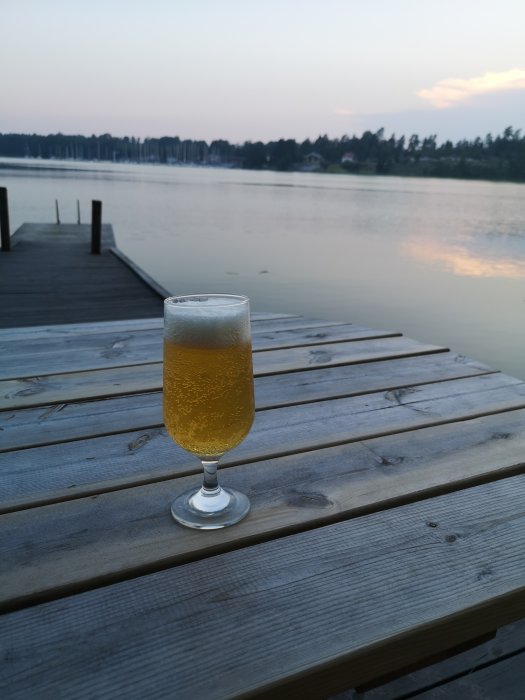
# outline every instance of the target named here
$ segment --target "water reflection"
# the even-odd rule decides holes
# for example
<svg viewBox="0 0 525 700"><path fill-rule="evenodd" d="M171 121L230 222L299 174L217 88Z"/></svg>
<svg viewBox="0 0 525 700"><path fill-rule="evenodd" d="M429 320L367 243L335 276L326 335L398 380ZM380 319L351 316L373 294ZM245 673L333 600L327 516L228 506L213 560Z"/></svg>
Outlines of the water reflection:
<svg viewBox="0 0 525 700"><path fill-rule="evenodd" d="M455 275L472 277L513 278L525 277L525 235L518 233L492 233L470 238L459 243L445 242L430 239L423 241L412 238L406 241L402 246L404 254L421 261L429 263Z"/></svg>
<svg viewBox="0 0 525 700"><path fill-rule="evenodd" d="M76 221L76 200L81 202L82 221L89 221L91 199L102 199L104 220L113 224L118 246L165 287L176 293L211 291L248 294L255 309L296 313L403 332L420 340L443 345L525 379L525 303L523 285L525 274L525 216L523 206L525 185L390 177L346 176L309 173L282 173L126 164L91 164L56 164L52 171L0 168L0 180L9 190L12 231L26 221L53 221L55 215L54 202L58 198L63 221Z"/></svg>

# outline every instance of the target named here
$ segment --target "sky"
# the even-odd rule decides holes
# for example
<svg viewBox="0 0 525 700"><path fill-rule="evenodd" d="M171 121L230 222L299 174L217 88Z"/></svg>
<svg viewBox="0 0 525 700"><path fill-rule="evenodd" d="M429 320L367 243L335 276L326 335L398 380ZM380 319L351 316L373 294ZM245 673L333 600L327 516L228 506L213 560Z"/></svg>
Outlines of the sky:
<svg viewBox="0 0 525 700"><path fill-rule="evenodd" d="M438 142L502 133L508 125L525 130L525 0L131 0L0 0L0 87L0 133L114 134L141 137L177 136L210 141L221 138L236 142L293 138L299 141L325 134L332 138L385 128L385 135L436 134Z"/></svg>

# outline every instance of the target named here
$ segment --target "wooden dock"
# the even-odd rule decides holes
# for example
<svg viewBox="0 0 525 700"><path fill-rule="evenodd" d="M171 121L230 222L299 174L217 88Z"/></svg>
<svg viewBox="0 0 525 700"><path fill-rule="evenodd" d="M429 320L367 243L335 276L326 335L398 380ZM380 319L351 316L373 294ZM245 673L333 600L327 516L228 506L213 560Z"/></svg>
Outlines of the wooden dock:
<svg viewBox="0 0 525 700"><path fill-rule="evenodd" d="M163 300L170 293L152 280L117 249L111 225L102 225L102 244L100 254L91 254L91 226L72 224L25 224L11 236L11 251L0 253L0 328L49 324L76 323L154 317L162 314Z"/></svg>
<svg viewBox="0 0 525 700"><path fill-rule="evenodd" d="M192 531L175 524L168 511L175 494L201 481L199 461L174 444L164 430L162 414L162 318L1 330L0 431L0 608L3 612L0 636L4 661L0 669L0 694L7 700L36 697L222 700L245 697L324 699L353 687L342 696L367 700L417 698L522 700L525 672L525 572L525 383L443 348L412 340L394 332L281 314L254 313L252 319L257 417L249 436L222 460L221 481L248 493L253 509L242 523L222 531ZM457 653L472 642L477 646L436 665L436 656ZM477 644L500 627L493 642ZM413 666L433 664L416 673Z"/></svg>
<svg viewBox="0 0 525 700"><path fill-rule="evenodd" d="M284 314L254 313L252 319L257 418L248 438L222 460L221 480L248 492L253 508L244 522L223 531L194 532L176 525L169 515L169 504L178 491L200 481L199 461L173 444L164 430L162 411L162 298L170 294L117 250L111 226L103 225L101 254L90 253L91 226L26 224L13 235L11 251L0 254L0 538L0 601L3 659L0 676L1 698L58 697L230 699L234 697L325 698L339 691L338 700L471 699L522 700L525 683L525 523L525 383L441 347L405 338L400 333Z"/></svg>

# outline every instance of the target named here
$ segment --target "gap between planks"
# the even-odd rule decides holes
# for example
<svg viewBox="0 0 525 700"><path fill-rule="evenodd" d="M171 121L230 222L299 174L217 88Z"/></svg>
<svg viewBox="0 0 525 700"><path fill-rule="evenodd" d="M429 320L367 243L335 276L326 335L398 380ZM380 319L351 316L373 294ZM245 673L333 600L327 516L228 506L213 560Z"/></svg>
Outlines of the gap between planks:
<svg viewBox="0 0 525 700"><path fill-rule="evenodd" d="M9 641L9 668L18 685L38 681L48 689L64 679L57 665L45 662L59 653L69 672L69 683L77 683L79 668L85 668L86 638L101 652L111 629L120 636L116 655L98 654L104 669L90 678L106 684L109 677L117 689L131 673L139 683L143 670L140 660L155 654L155 670L172 694L177 681L186 698L196 697L194 684L204 682L190 673L196 648L214 660L214 669L230 670L220 677L221 693L210 684L202 697L240 697L256 688L268 697L321 697L368 681L450 648L451 637L459 644L521 617L525 611L523 592L523 477L514 477L459 492L280 539L134 579L105 590L95 590L4 618L3 634ZM233 631L240 616L247 624L245 636L236 636ZM121 633L138 615L141 621L127 637ZM145 657L130 653L138 642L145 650ZM249 664L250 673L238 675L237 664ZM30 676L37 657L42 675ZM189 669L186 681L179 677L180 668ZM204 681L214 685L218 677L205 677ZM195 625L195 619L206 619L206 625ZM305 695L290 695L290 690L304 691ZM494 562L495 571L487 570L487 562ZM115 692L105 686L106 698ZM216 660L217 649L224 659Z"/></svg>
<svg viewBox="0 0 525 700"><path fill-rule="evenodd" d="M343 392L339 394L320 397L297 399L293 401L277 401L254 407L256 413L263 411L317 403L322 402L388 392L393 392L414 387L423 387L427 385L438 384L481 376L503 374L498 370L487 369L476 374L459 374L455 376L424 380L364 390ZM163 420L143 423L139 425L135 424L129 426L81 433L75 436L52 438L54 439L41 440L21 445L16 444L0 445L0 453L41 447L99 437L105 437L122 433L130 433L142 430L148 430L165 427ZM115 397L94 398L68 402L60 404L49 404L18 409L5 409L5 413L20 411L22 414L48 407L51 412L59 412L69 405L85 405L102 404L112 398L123 399L146 395L159 397L159 408L162 402L162 389L149 392L119 395ZM512 406L507 410L513 410ZM0 426L0 430L6 429Z"/></svg>
<svg viewBox="0 0 525 700"><path fill-rule="evenodd" d="M40 375L19 379L5 379L0 382L0 410L67 402L86 398L116 397L120 395L142 393L162 388L162 361L136 365L76 371L50 375ZM370 340L337 341L328 345L329 350L324 350L324 345L287 349L277 348L254 353L254 377L281 375L330 367L364 364L388 360L449 352L448 348L423 343L401 336L395 336ZM68 379L85 379L72 386L68 384ZM50 390L54 398L40 396Z"/></svg>
<svg viewBox="0 0 525 700"><path fill-rule="evenodd" d="M337 429L332 439L318 440L318 437L311 438L309 429L306 438L299 436L294 443L289 446L289 435L284 431L284 437L280 437L281 449L276 449L273 440L269 445L267 436L268 428L263 428L258 435L253 436L254 445L249 446L243 451L242 442L237 450L238 454L232 457L225 455L221 470L298 455L315 453L328 448L342 447L368 440L411 433L426 429L467 423L472 420L508 414L525 409L525 401L518 401L513 405L494 407L489 411L478 411L473 408L480 403L479 398L483 392L474 392L469 400L471 405L469 410L462 409L462 413L439 418L414 421L410 406L390 407L397 412L401 408L401 420L397 419L396 427L388 429L381 421L374 431L360 427L354 428L354 434L343 438L337 438ZM131 476L126 472L123 476L115 477L111 480L100 479L93 484L85 484L73 492L63 487L52 495L48 493L30 499L26 496L21 496L10 503L4 503L3 511L7 512L67 501L111 491L121 491L138 484L143 485L165 482L177 478L183 478L200 474L201 469L187 453L173 445L174 453L169 460L169 468L158 466L163 471L159 474L148 473ZM89 445L90 440L80 440L62 444L80 444ZM446 399L441 399L444 406L442 412L448 414ZM13 450L10 455L24 454L26 450ZM171 447L172 443L164 433L163 439ZM176 455L180 453L182 461L177 465ZM518 396L521 396L522 384L518 383ZM419 401L423 406L429 404L429 399ZM124 436L131 433L119 432L114 437ZM94 440L110 440L112 436L106 436ZM524 461L519 461L517 469L521 469ZM137 433L137 440L142 440L142 436ZM156 447L153 454L148 458L154 458ZM379 396L385 392L377 392ZM270 436L274 434L270 429Z"/></svg>

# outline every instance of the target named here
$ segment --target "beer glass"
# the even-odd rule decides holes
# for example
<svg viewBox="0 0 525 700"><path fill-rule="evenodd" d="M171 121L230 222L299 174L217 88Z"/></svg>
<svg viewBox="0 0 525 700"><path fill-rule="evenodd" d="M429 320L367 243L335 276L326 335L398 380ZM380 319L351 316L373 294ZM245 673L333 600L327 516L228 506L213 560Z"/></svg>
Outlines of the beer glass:
<svg viewBox="0 0 525 700"><path fill-rule="evenodd" d="M248 297L220 294L173 296L164 301L164 325L163 408L165 425L171 438L183 448L201 459L204 470L203 487L183 493L172 504L171 512L176 521L188 527L203 529L222 528L236 523L248 513L250 506L247 496L233 489L219 486L217 468L220 457L240 443L250 430L254 417L254 395L249 302Z"/></svg>

